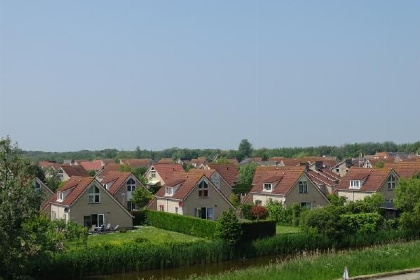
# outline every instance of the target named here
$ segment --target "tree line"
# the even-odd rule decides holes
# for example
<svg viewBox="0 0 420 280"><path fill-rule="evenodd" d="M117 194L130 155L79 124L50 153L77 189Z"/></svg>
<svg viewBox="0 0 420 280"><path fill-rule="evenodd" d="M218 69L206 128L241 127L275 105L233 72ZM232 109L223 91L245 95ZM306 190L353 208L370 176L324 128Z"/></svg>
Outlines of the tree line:
<svg viewBox="0 0 420 280"><path fill-rule="evenodd" d="M280 157L295 158L313 156L332 156L340 159L356 157L363 155L370 155L380 151L408 153L420 153L420 141L412 143L396 144L390 141L382 142L373 142L346 144L339 146L288 147L278 148L264 148L254 149L247 139L243 139L236 150L206 149L191 149L174 147L158 151L147 150L138 147L133 151L128 151L113 149L96 150L92 151L88 150L84 150L71 152L56 152L28 151L20 150L21 155L35 162L45 160L61 163L65 160L73 159L82 160L107 159L112 159L116 160L130 158L150 158L156 161L162 158L183 159L191 159L201 157L206 157L209 161L222 158L235 158L240 161L246 157L260 157L266 160L271 157Z"/></svg>

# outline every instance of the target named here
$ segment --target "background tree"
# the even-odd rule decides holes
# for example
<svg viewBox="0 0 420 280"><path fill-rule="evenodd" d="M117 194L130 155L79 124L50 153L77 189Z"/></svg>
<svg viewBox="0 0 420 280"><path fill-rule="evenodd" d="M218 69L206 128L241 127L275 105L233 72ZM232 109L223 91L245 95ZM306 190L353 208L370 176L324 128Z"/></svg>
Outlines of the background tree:
<svg viewBox="0 0 420 280"><path fill-rule="evenodd" d="M247 185L251 185L253 180L254 175L257 167L257 163L246 163L248 164L241 165L239 168L239 176L238 174L239 183L242 184Z"/></svg>
<svg viewBox="0 0 420 280"><path fill-rule="evenodd" d="M398 209L402 211L400 218L400 223L403 228L410 229L420 229L420 179L417 178L405 179L402 178L399 182L398 188L396 188L396 195L395 204Z"/></svg>
<svg viewBox="0 0 420 280"><path fill-rule="evenodd" d="M153 195L144 188L142 187L137 187L133 193L132 200L136 206L140 209L144 208L149 202L153 197Z"/></svg>
<svg viewBox="0 0 420 280"><path fill-rule="evenodd" d="M253 150L252 147L251 143L246 139L242 139L244 140L241 140L240 145L239 143L238 154L239 158L237 159L240 161L245 158L251 156Z"/></svg>

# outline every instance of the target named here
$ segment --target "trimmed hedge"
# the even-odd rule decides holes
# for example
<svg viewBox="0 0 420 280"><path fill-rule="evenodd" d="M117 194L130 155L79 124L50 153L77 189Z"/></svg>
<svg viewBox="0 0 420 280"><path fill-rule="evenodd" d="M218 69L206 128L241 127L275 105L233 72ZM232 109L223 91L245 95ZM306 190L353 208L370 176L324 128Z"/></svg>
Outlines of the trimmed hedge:
<svg viewBox="0 0 420 280"><path fill-rule="evenodd" d="M247 242L263 238L270 237L274 236L276 233L276 221L265 220L263 221L245 222L241 222L240 224L242 228L242 236L241 241L246 242Z"/></svg>
<svg viewBox="0 0 420 280"><path fill-rule="evenodd" d="M133 221L133 225L135 226L142 225L146 224L146 211L144 210L140 210L138 211L133 211L130 213L134 216Z"/></svg>
<svg viewBox="0 0 420 280"><path fill-rule="evenodd" d="M164 212L149 210L145 210L146 217L146 221L147 225L148 225L163 229L183 233L189 235L205 238L209 238L211 239L215 237L217 223L213 221L186 216Z"/></svg>

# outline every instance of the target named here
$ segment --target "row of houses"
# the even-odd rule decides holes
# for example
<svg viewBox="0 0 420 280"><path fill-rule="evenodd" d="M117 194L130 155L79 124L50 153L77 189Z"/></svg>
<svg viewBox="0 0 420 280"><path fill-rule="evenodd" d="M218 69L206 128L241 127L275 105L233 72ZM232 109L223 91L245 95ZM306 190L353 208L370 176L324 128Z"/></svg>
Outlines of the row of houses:
<svg viewBox="0 0 420 280"><path fill-rule="evenodd" d="M46 188L45 194L49 197L43 204L42 211L53 219L73 220L85 226L101 226L107 224L118 225L123 228L132 226L132 217L130 212L137 207L132 201L132 195L135 189L142 188L148 190L154 187L159 189L147 207L149 209L213 220L217 220L222 212L230 208L235 209L230 200L238 181L238 165L234 163L221 164L202 162L197 167L185 172L181 165L167 161L155 163L143 160L145 164L150 164L144 176L148 183L144 186L132 173L118 171L114 163L102 164L95 177L90 177L87 172L74 173L82 164L62 165L58 170L63 170L61 179L66 183L53 194L39 179L35 184L38 189ZM320 157L296 159L272 158L268 161L260 161L254 176L251 190L242 196L242 202L265 206L270 200L282 202L285 207L295 204L310 208L322 206L329 204L326 195L334 193L343 196L349 201L355 201L378 192L386 198L385 208L392 210L395 190L401 177L409 178L420 171L420 160L400 161L387 162L383 168L365 168L353 165L351 161L339 161L329 158Z"/></svg>

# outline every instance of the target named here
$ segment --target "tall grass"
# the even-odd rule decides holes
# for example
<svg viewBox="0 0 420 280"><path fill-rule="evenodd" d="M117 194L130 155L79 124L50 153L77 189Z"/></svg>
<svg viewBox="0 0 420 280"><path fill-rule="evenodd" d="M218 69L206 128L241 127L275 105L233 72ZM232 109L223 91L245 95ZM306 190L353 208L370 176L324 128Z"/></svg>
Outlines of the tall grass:
<svg viewBox="0 0 420 280"><path fill-rule="evenodd" d="M394 230L372 234L347 236L340 240L331 240L321 235L306 233L286 234L258 240L251 243L243 243L234 251L228 250L222 241L215 240L190 243L179 243L169 242L162 244L154 244L143 238L136 239L130 243L115 244L107 243L92 247L87 250L62 252L49 261L45 260L38 261L38 276L42 277L54 275L64 275L69 278L75 278L88 275L107 274L144 271L144 270L161 269L219 262L227 260L272 255L283 256L292 256L310 252L325 252L337 249L348 248L387 243L400 240L407 240L414 237L410 232Z"/></svg>
<svg viewBox="0 0 420 280"><path fill-rule="evenodd" d="M338 279L342 276L345 265L347 266L351 277L362 275L368 275L376 273L396 271L404 269L420 267L420 240L408 243L376 246L362 251L342 251L337 253L325 254L301 254L292 260L286 261L282 261L262 267L257 268L253 268L198 278L200 280L217 280L221 279L232 280L264 279L265 280L278 279L299 280L303 279L308 280L327 280ZM193 278L198 279L195 275Z"/></svg>

